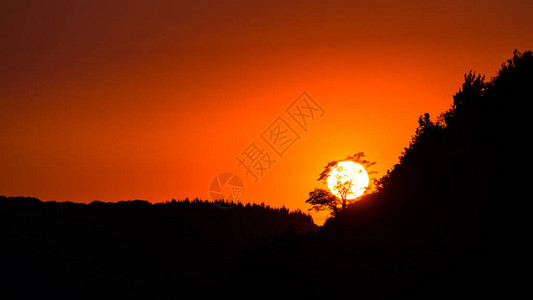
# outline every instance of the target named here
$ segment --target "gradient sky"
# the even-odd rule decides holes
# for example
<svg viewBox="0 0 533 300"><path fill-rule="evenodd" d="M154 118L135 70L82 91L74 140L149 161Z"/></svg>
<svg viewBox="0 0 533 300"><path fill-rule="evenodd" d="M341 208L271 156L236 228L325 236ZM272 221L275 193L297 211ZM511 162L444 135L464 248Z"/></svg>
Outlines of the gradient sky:
<svg viewBox="0 0 533 300"><path fill-rule="evenodd" d="M0 12L0 195L37 197L44 200L83 202L140 199L158 202L187 197L209 198L209 183L218 173L231 172L241 177L246 185L243 201L306 210L307 192L322 185L315 180L328 162L362 151L376 164L378 178L394 165L416 128L419 114L428 112L435 116L447 109L462 82L464 73L473 70L491 77L516 48L521 51L533 48L533 1L138 1L18 1L2 1ZM301 137L255 182L234 159L255 140L261 142L261 135L277 117L289 118L284 110L305 90L326 112L311 122L306 132L292 124Z"/></svg>

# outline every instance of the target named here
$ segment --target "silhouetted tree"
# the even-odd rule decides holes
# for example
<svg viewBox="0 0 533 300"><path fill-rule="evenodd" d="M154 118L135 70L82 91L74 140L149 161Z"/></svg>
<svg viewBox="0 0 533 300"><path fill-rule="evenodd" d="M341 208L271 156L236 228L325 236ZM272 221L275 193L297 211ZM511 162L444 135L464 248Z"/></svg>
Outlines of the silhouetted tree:
<svg viewBox="0 0 533 300"><path fill-rule="evenodd" d="M334 216L340 211L345 209L350 203L347 197L355 183L350 180L340 180L342 179L337 177L335 189L337 190L340 197L335 196L328 190L317 188L313 191L309 193L309 197L306 201L306 203L311 204L313 209L317 211L330 210L332 216ZM327 179L333 168L341 168L343 167L337 166L340 161L352 161L361 164L366 170L377 162L371 162L365 159L365 155L363 151L356 154L349 156L344 159L332 161L327 164L317 180L327 184ZM376 171L367 171L368 174L372 174Z"/></svg>
<svg viewBox="0 0 533 300"><path fill-rule="evenodd" d="M340 199L334 195L329 191L325 189L320 188L316 188L311 192L309 193L309 197L306 201L306 203L311 204L313 209L316 211L330 210L333 217L338 212L338 208L340 203Z"/></svg>

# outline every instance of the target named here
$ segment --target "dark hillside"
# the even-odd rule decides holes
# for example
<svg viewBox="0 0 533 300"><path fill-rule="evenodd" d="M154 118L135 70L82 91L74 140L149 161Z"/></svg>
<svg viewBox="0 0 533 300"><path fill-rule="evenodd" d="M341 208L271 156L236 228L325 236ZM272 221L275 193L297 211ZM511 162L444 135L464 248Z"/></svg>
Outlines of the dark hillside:
<svg viewBox="0 0 533 300"><path fill-rule="evenodd" d="M515 52L514 57L504 64L496 77L485 83L484 77L471 73L465 75L465 82L459 92L454 95L454 101L450 109L434 120L427 114L421 116L415 135L395 166L380 181L378 191L361 199L328 221L312 239L276 240L276 247L271 246L258 250L251 257L249 264L257 261L257 257L272 256L285 271L285 278L313 286L315 294L321 292L325 295L343 294L344 288L334 290L333 286L344 287L361 296L380 297L419 296L429 298L448 296L508 296L517 292L516 285L523 281L518 278L516 266L523 263L517 255L520 251L517 242L526 236L527 228L513 226L524 204L512 200L508 191L514 188L510 161L518 155L514 136L525 128L518 126L520 111L526 111L526 103L533 98L533 54L529 51L523 54ZM283 267L308 256L308 265L304 262L293 268ZM255 264L265 272L273 267ZM307 266L306 276L301 275L302 266Z"/></svg>
<svg viewBox="0 0 533 300"><path fill-rule="evenodd" d="M516 137L522 128L518 126L520 111L525 111L527 100L533 100L533 54L529 51L523 54L515 52L514 57L504 64L496 77L485 83L483 76L467 73L462 88L455 96L453 106L434 123L427 114L419 118L419 126L411 143L400 158L400 162L381 180L380 191L359 201L325 226L322 234L341 247L348 247L347 253L363 252L349 261L357 265L359 259L384 264L383 274L387 278L392 268L398 272L398 278L412 282L420 281L421 285L436 293L448 293L461 290L482 294L509 293L507 281L511 276L509 258L517 255L516 243L509 236L523 230L511 226L520 209L514 206L507 191L512 187L511 157L517 157ZM353 242L347 243L341 242L348 239Z"/></svg>
<svg viewBox="0 0 533 300"><path fill-rule="evenodd" d="M171 295L197 282L208 281L221 273L239 256L240 252L254 245L270 240L288 230L302 234L308 231L315 231L316 227L309 216L300 212L290 212L285 208L277 209L262 205L239 205L229 208L221 208L212 203L197 200L174 201L163 204L152 204L141 200L113 203L93 202L89 204L42 202L34 198L12 198L0 197L0 231L2 235L1 262L4 289L12 289L15 295L32 296L47 294L67 297L71 293L93 297L108 294L117 296L134 295ZM28 289L28 284L35 288Z"/></svg>

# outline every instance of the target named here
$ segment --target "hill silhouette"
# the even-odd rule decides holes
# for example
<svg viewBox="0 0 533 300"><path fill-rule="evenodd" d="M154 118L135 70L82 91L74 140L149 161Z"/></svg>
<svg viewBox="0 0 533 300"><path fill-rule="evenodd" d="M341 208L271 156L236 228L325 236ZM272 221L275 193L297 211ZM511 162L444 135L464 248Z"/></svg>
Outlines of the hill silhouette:
<svg viewBox="0 0 533 300"><path fill-rule="evenodd" d="M68 298L72 295L89 297L162 296L179 295L180 290L220 276L221 272L237 259L242 251L260 243L269 241L287 231L302 234L318 229L310 216L299 211L291 212L287 209L254 204L237 204L225 209L209 202L196 199L154 204L141 200L107 203L96 201L89 204L46 202L33 198L11 197L0 197L2 247L0 251L2 262L2 290L23 297L49 295Z"/></svg>
<svg viewBox="0 0 533 300"><path fill-rule="evenodd" d="M513 225L521 206L516 207L509 193L513 183L510 159L518 148L512 137L519 129L517 119L527 100L533 99L533 60L531 50L522 54L515 50L513 58L504 63L495 77L488 81L472 72L466 74L462 87L453 97L454 102L448 110L434 120L426 113L419 118L419 125L410 143L399 158L399 162L379 182L377 192L364 197L330 219L312 238L279 239L264 249L257 249L244 265L267 279L282 275L282 281L292 286L301 286L312 295L341 296L346 293L356 296L371 297L422 297L426 298L502 296L509 297L516 293L521 281L513 266L523 263L517 256L519 252L515 238L524 239L525 229ZM261 262L261 257L269 257L268 263Z"/></svg>
<svg viewBox="0 0 533 300"><path fill-rule="evenodd" d="M510 159L518 148L512 135L521 129L519 116L528 100L533 99L533 59L531 51L520 53L515 51L514 56L502 65L496 76L488 80L472 72L466 74L462 87L454 96L450 109L435 118L426 113L420 117L418 128L396 164L379 182L377 190L339 212L318 231L307 214L257 205L239 206L225 210L203 201L175 201L164 204L152 204L142 201L111 203L94 202L88 205L69 203L44 203L32 198L0 198L3 246L1 250L5 287L21 293L61 295L120 296L129 295L177 297L192 290L198 297L206 293L241 295L250 297L265 296L271 292L273 296L377 298L512 297L521 283L514 267L522 262L516 247L516 236L523 240L526 227L511 226L522 206L508 194L513 185Z"/></svg>

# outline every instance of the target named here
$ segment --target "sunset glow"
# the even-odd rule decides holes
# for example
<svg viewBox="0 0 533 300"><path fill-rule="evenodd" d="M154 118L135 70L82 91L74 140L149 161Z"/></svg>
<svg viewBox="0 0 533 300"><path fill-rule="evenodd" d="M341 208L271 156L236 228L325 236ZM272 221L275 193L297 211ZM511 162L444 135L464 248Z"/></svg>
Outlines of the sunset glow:
<svg viewBox="0 0 533 300"><path fill-rule="evenodd" d="M23 299L120 298L172 299L193 294L195 298L379 299L454 298L458 295L510 299L526 294L530 286L522 269L529 257L519 257L521 240L513 237L529 237L528 226L515 226L528 202L510 197L509 189L517 185L509 158L523 164L520 141L531 138L523 114L533 96L533 0L403 0L357 1L215 0L5 0L0 8L0 237L0 291Z"/></svg>
<svg viewBox="0 0 533 300"><path fill-rule="evenodd" d="M3 71L0 75L0 164L0 194L33 196L45 200L82 202L145 199L153 203L188 197L210 198L210 180L222 173L237 174L242 180L246 191L241 201L308 210L303 200L314 187L316 175L332 157L343 157L356 151L364 151L376 164L377 179L395 164L417 125L418 115L428 112L435 117L450 107L452 96L462 84L464 72L475 70L490 77L515 49L531 48L530 2L484 1L482 5L458 1L434 2L430 1L380 2L337 1L327 2L248 1L231 3L212 1L128 2L127 9L119 2L48 1L44 4L27 5L18 0L2 9L2 44ZM234 160L254 141L262 142L261 135L279 117L283 117L298 140L280 146L292 145L280 158L269 145L260 145L260 150L272 151L270 168L257 180ZM315 117L304 129L284 112L305 90L324 111L313 111Z"/></svg>

